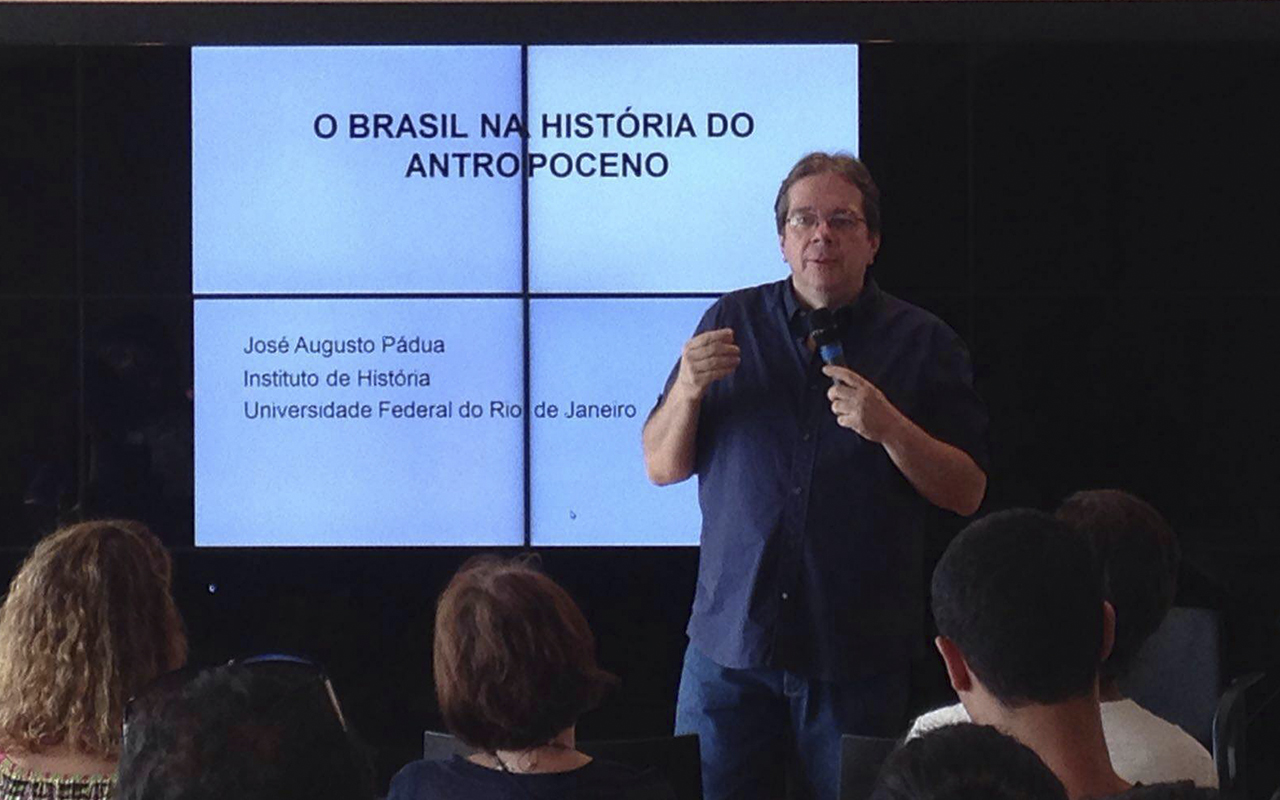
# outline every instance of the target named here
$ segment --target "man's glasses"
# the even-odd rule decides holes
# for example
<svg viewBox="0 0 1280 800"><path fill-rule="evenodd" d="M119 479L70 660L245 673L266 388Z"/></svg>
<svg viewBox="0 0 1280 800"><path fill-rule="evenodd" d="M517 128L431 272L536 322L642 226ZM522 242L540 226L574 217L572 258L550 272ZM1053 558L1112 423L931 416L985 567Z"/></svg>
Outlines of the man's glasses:
<svg viewBox="0 0 1280 800"><path fill-rule="evenodd" d="M864 222L864 218L850 212L837 212L824 217L814 212L808 211L796 211L786 216L786 223L792 229L798 232L807 233L813 231L824 220L832 231L843 233L851 232Z"/></svg>

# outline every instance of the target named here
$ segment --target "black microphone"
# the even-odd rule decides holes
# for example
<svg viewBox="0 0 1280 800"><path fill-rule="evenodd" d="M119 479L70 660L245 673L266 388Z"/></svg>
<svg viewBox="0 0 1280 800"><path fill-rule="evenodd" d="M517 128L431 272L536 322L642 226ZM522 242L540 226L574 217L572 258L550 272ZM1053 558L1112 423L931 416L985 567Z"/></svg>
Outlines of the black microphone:
<svg viewBox="0 0 1280 800"><path fill-rule="evenodd" d="M813 310L809 316L810 329L819 353L825 364L844 367L848 367L844 354L842 342L839 337L839 329L833 314L828 308L822 307Z"/></svg>

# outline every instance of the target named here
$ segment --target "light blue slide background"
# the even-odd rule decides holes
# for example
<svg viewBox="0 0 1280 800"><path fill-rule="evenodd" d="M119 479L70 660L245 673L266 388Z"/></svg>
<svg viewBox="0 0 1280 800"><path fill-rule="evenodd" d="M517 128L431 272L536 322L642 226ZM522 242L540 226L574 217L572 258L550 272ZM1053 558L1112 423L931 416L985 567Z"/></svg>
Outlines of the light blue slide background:
<svg viewBox="0 0 1280 800"><path fill-rule="evenodd" d="M772 208L780 181L799 157L813 150L859 151L857 45L537 46L529 48L531 152L664 151L671 163L665 178L554 178L545 169L530 180L530 278L532 291L579 292L722 292L779 278L787 273L779 249ZM542 138L542 114L623 112L629 105L634 112L691 113L699 138ZM706 114L749 112L756 123L750 137L705 138Z"/></svg>
<svg viewBox="0 0 1280 800"><path fill-rule="evenodd" d="M700 524L694 479L674 487L653 488L644 474L639 429L709 298L547 298L538 293L717 293L786 276L771 212L778 183L798 156L815 149L858 152L857 48L853 45L530 46L529 50L530 150L544 152L664 152L671 167L666 178L555 178L545 168L529 181L530 383L532 402L633 403L635 419L531 419L531 528L533 545L696 545ZM520 150L520 139L481 139L480 113L508 115L520 109L520 47L421 47L194 48L192 53L193 139L193 290L200 294L521 293L520 178L403 178L412 153ZM522 299L196 299L196 545L520 545L524 529L522 420L245 420L245 398L293 402L376 399L464 400L521 402L524 376ZM447 354L420 357L433 378L428 389L244 389L241 370L410 368L412 355L249 357L241 352L248 334L315 338L415 334L446 339ZM690 113L697 138L543 138L541 114L635 112ZM347 139L348 113L455 113L468 139ZM709 111L751 113L755 128L750 138L706 136ZM317 113L338 117L339 135L323 141L312 132Z"/></svg>
<svg viewBox="0 0 1280 800"><path fill-rule="evenodd" d="M695 478L674 486L655 487L646 479L639 433L686 339L712 300L700 299L534 299L531 306L531 401L555 403L563 416L571 400L581 403L634 403L637 417L601 419L532 418L531 441L531 524L533 545L698 545L700 525Z"/></svg>
<svg viewBox="0 0 1280 800"><path fill-rule="evenodd" d="M520 545L523 541L523 421L519 419L377 419L377 401L455 402L470 400L488 408L490 400L522 402L522 314L519 300L314 300L204 299L195 301L195 541L198 546L305 545ZM243 402L254 399L279 403L365 400L374 406L373 420L245 419ZM248 335L278 338L373 338L379 346L375 355L245 355ZM245 389L242 374L242 370L303 369L321 372L321 387L296 389ZM372 388L355 386L355 370L373 368L429 371L432 385L425 388ZM382 335L444 339L444 354L408 355L381 352ZM333 370L351 371L353 386L343 389L324 386L324 375Z"/></svg>
<svg viewBox="0 0 1280 800"><path fill-rule="evenodd" d="M520 113L520 48L511 46L353 47L192 48L192 96L193 289L197 293L519 291L521 287L521 190L519 178L404 178L412 153L488 150L521 152L520 137L480 139L480 113ZM347 138L349 113L389 114L455 113L468 139ZM339 134L325 141L313 134L314 119L323 112L339 119Z"/></svg>

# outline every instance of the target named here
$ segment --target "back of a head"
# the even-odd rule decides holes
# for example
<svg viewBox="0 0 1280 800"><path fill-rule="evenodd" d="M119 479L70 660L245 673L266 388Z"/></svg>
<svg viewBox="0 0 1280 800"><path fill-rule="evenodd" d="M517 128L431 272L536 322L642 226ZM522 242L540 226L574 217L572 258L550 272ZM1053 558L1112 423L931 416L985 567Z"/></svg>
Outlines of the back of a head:
<svg viewBox="0 0 1280 800"><path fill-rule="evenodd" d="M1054 517L1028 508L993 513L968 525L950 544L935 569L932 584L933 611L939 632L954 642L976 676L1004 705L1053 704L1091 692L1096 679L1104 635L1101 587L1088 541Z"/></svg>
<svg viewBox="0 0 1280 800"><path fill-rule="evenodd" d="M523 749L545 743L576 722L580 715L596 705L615 678L597 667L594 638L580 610L565 590L526 561L481 557L464 564L440 597L436 613L433 664L439 706L448 729L468 744L487 751Z"/></svg>
<svg viewBox="0 0 1280 800"><path fill-rule="evenodd" d="M321 674L270 664L232 664L185 676L167 676L130 704L119 768L118 797L123 800L368 800L374 795L367 761L349 734Z"/></svg>
<svg viewBox="0 0 1280 800"><path fill-rule="evenodd" d="M881 770L877 785L871 795L871 800L1066 800L1067 794L1062 784L1033 750L992 727L965 723L938 728L908 742L889 756Z"/></svg>
<svg viewBox="0 0 1280 800"><path fill-rule="evenodd" d="M39 542L14 578L0 614L0 748L33 751L63 743L78 751L108 757L117 754L125 700L157 676L181 665L186 655L186 638L170 591L171 567L169 556L157 538L141 523L126 521L98 521L76 524L55 532Z"/></svg>
<svg viewBox="0 0 1280 800"><path fill-rule="evenodd" d="M1090 538L1101 570L1105 597L1112 603L1116 613L1115 641L1110 655L1100 668L1104 680L1115 680L1126 673L1139 649L1160 625L1174 600L1180 551L1174 533L1164 518L1149 504L1131 494L1117 490L1092 490L1078 492L1065 499L1055 513L1056 517Z"/></svg>

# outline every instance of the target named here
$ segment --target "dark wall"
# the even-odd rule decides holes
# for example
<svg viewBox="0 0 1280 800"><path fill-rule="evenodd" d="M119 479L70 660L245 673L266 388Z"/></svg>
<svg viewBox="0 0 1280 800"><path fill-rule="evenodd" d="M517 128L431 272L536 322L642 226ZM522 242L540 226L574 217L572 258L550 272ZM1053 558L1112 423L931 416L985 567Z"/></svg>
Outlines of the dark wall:
<svg viewBox="0 0 1280 800"><path fill-rule="evenodd" d="M1137 490L1187 528L1228 529L1232 543L1269 545L1278 504L1266 485L1276 466L1276 426L1267 413L1279 397L1267 375L1278 325L1267 309L1280 290L1271 233L1280 163L1273 145L1280 127L1262 99L1276 92L1278 48L1268 46L1041 45L1025 46L867 48L865 71L865 157L885 187L888 222L877 274L883 283L939 312L969 341L994 420L992 503L1048 504L1081 485L1117 484Z"/></svg>
<svg viewBox="0 0 1280 800"><path fill-rule="evenodd" d="M874 272L885 287L941 315L968 341L992 418L993 467L987 509L1019 504L1048 507L1078 487L1116 486L1135 490L1169 515L1183 539L1188 563L1183 599L1227 610L1231 672L1271 661L1280 596L1271 580L1280 564L1274 537L1280 501L1268 485L1277 471L1276 382L1270 379L1280 322L1271 309L1280 293L1274 246L1280 126L1269 111L1280 89L1280 44L868 44L862 51L863 154L884 193L884 244ZM433 599L467 552L449 550L195 551L190 544L190 175L188 54L183 48L0 48L0 358L6 390L0 394L0 527L6 577L31 542L60 516L112 513L144 517L163 533L176 551L178 590L197 662L266 650L304 651L327 664L355 724L377 748L384 774L414 756L422 727L437 727L428 666ZM624 678L623 688L581 725L584 738L656 733L669 728L697 560L693 549L547 551L546 568L578 597L598 635L603 663ZM916 678L918 706L946 694L933 658L923 659ZM930 551L936 555L961 522L939 511L930 530ZM796 87L821 102L823 87Z"/></svg>

